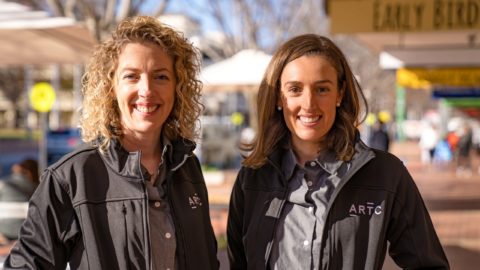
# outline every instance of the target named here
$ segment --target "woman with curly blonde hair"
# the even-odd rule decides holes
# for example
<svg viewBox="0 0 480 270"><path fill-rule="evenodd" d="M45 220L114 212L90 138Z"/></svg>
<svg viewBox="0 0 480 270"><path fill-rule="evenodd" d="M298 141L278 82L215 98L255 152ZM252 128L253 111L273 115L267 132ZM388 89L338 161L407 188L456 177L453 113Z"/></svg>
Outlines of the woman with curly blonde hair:
<svg viewBox="0 0 480 270"><path fill-rule="evenodd" d="M20 237L5 263L6 269L65 269L68 262L71 269L218 269L219 265L216 255L216 242L209 216L208 194L198 160L193 153L195 146L193 140L197 137L196 122L202 108L199 101L201 85L198 79L199 63L197 51L181 34L151 17L139 16L121 22L110 38L97 47L88 65L83 81L84 100L81 121L82 137L87 143L84 147L67 155L44 171L41 183L31 200L28 216L21 229Z"/></svg>
<svg viewBox="0 0 480 270"><path fill-rule="evenodd" d="M101 44L94 53L83 78L83 91L84 97L81 122L82 136L85 141L93 141L102 136L102 146L107 146L111 139L117 139L122 137L123 133L121 126L119 106L113 93L115 81L115 71L118 65L119 55L126 44L134 42L149 42L161 46L172 59L177 83L175 89L175 104L171 113L165 123L164 132L169 139L174 139L180 137L191 140L197 139L198 135L196 128L196 122L201 112L200 95L202 84L197 78L199 73L200 65L197 51L180 35L170 28L159 24L156 20L149 17L139 17L134 20L124 22L119 25L116 31L112 34L112 38Z"/></svg>

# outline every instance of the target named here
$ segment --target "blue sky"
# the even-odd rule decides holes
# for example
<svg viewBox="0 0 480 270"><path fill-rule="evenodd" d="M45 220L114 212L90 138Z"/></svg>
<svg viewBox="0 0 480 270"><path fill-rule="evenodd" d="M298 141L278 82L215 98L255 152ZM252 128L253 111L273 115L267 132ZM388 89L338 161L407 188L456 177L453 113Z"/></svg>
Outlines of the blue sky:
<svg viewBox="0 0 480 270"><path fill-rule="evenodd" d="M186 14L197 20L201 23L202 29L205 32L219 30L215 23L210 16L205 16L200 10L194 7L201 7L205 5L205 0L171 0L167 9L167 13ZM150 15L148 11L154 9L158 2L158 0L147 0L142 9L143 13Z"/></svg>

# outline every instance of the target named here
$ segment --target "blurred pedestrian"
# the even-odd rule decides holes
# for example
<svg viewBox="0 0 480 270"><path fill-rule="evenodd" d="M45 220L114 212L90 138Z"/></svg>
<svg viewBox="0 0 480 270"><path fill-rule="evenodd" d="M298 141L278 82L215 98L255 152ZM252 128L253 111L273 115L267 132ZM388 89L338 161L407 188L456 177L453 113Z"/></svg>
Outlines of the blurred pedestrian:
<svg viewBox="0 0 480 270"><path fill-rule="evenodd" d="M28 201L35 190L39 182L38 169L38 164L36 160L30 159L25 159L20 162L14 164L11 169L11 174L4 179L0 180L0 245L7 245L18 238L19 229L23 222L26 216L25 205Z"/></svg>
<svg viewBox="0 0 480 270"><path fill-rule="evenodd" d="M456 171L457 175L462 176L471 176L472 174L471 156L470 155L473 143L472 142L473 135L471 127L468 123L464 123L460 128L458 144L457 145L457 167Z"/></svg>
<svg viewBox="0 0 480 270"><path fill-rule="evenodd" d="M83 83L84 96L81 121L82 137L88 144L64 157L45 171L38 189L32 197L27 219L21 229L20 238L5 261L5 269L65 269L68 262L71 269L218 269L219 265L216 255L216 242L210 220L207 191L198 160L193 154L194 140L197 136L196 122L201 111L200 96L201 84L197 77L200 65L197 51L181 34L159 22L155 17L138 16L121 22L111 36L96 49L87 67Z"/></svg>
<svg viewBox="0 0 480 270"><path fill-rule="evenodd" d="M449 146L452 153L455 153L457 151L457 147L459 139L459 137L456 131L454 130L452 131L450 131L447 133L446 140Z"/></svg>
<svg viewBox="0 0 480 270"><path fill-rule="evenodd" d="M252 151L244 161L233 188L230 204L227 230L228 252L232 269L381 269L389 242L389 253L398 265L407 269L448 269L448 263L421 196L412 178L400 160L391 154L369 148L360 140L357 128L360 123L361 100L366 105L365 98L343 54L331 40L321 36L309 34L295 37L283 44L273 56L261 83L258 94L258 132L252 144L245 146Z"/></svg>
<svg viewBox="0 0 480 270"><path fill-rule="evenodd" d="M381 120L377 120L374 125L373 130L369 138L369 147L388 152L390 144L390 140L389 135L385 129L385 125Z"/></svg>
<svg viewBox="0 0 480 270"><path fill-rule="evenodd" d="M435 149L440 139L438 132L436 128L435 124L428 121L426 121L421 132L420 140L419 141L419 145L421 153L421 161L426 164L432 163L434 159Z"/></svg>

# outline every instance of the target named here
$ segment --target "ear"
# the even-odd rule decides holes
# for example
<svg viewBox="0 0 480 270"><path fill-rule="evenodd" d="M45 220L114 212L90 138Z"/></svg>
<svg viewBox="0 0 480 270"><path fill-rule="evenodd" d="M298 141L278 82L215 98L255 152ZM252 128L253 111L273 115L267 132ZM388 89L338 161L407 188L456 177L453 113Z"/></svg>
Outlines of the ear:
<svg viewBox="0 0 480 270"><path fill-rule="evenodd" d="M281 93L279 93L276 103L276 108L279 109L277 108L282 108L283 106L282 102Z"/></svg>
<svg viewBox="0 0 480 270"><path fill-rule="evenodd" d="M336 102L337 106L338 107L339 107L342 101L345 94L345 85L343 85L342 88L340 88L337 94Z"/></svg>
<svg viewBox="0 0 480 270"><path fill-rule="evenodd" d="M276 103L277 108L278 107L282 107L282 103L280 99L281 98L279 98Z"/></svg>

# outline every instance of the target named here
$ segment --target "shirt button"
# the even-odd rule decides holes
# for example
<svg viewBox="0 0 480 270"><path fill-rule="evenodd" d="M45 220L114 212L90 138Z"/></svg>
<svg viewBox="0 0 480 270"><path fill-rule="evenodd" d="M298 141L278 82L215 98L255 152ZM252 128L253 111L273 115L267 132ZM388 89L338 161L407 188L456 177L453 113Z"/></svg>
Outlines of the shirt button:
<svg viewBox="0 0 480 270"><path fill-rule="evenodd" d="M314 161L310 162L310 165L313 167L317 166L316 165L316 163L317 162Z"/></svg>
<svg viewBox="0 0 480 270"><path fill-rule="evenodd" d="M161 206L161 203L158 201L157 200L154 204L154 206L158 208L159 207Z"/></svg>
<svg viewBox="0 0 480 270"><path fill-rule="evenodd" d="M169 239L171 238L171 234L167 232L165 235L166 238Z"/></svg>
<svg viewBox="0 0 480 270"><path fill-rule="evenodd" d="M312 206L308 208L308 210L311 214L312 213L314 209L313 206Z"/></svg>
<svg viewBox="0 0 480 270"><path fill-rule="evenodd" d="M307 184L308 187L310 187L314 184L313 183L312 181L308 181Z"/></svg>
<svg viewBox="0 0 480 270"><path fill-rule="evenodd" d="M304 246L307 246L309 243L308 239L307 241L306 239L303 243Z"/></svg>

